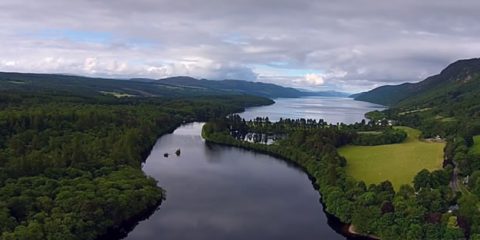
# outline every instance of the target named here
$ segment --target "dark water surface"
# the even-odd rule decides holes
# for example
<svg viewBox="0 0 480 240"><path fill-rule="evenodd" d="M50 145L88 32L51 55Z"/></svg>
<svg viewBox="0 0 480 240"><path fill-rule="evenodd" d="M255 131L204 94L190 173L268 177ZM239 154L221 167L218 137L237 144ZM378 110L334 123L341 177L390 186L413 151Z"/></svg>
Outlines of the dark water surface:
<svg viewBox="0 0 480 240"><path fill-rule="evenodd" d="M163 136L159 139L143 167L144 172L156 179L167 192L167 197L158 210L146 220L139 223L126 239L174 239L178 240L187 239L201 240L206 239L246 239L253 240L274 239L278 240L287 239L346 239L334 230L340 231L335 224L329 223L320 201L320 196L305 173L281 160L263 154L259 154L241 149L216 145L206 144L200 135L202 123L192 123L179 127L174 133ZM346 119L361 121L364 113L373 109L364 108L360 111L352 110L344 106ZM278 104L272 106L248 110L244 115L273 112L275 116L279 116ZM332 114L339 117L331 117L329 121L338 121L342 118L336 109ZM337 102L340 107L346 100L330 99ZM181 155L177 157L174 153L176 149L181 149ZM303 105L321 100L308 99ZM171 153L168 158L163 157L166 152ZM314 118L325 118L317 113ZM299 99L293 99L295 104L299 104ZM362 112L353 117L352 112ZM288 117L305 117L306 115ZM311 106L306 109L317 108Z"/></svg>

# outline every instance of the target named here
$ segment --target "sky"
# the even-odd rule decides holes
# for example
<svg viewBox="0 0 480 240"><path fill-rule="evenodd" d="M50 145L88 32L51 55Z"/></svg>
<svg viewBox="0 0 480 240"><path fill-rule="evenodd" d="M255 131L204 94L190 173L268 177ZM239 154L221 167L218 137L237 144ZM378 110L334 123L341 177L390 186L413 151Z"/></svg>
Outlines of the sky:
<svg viewBox="0 0 480 240"><path fill-rule="evenodd" d="M480 1L475 0L281 0L43 0L0 0L0 71L59 73L118 78L138 77L159 79L172 76L189 76L216 80L225 79L236 79L275 83L281 85L313 90L334 90L350 92L359 92L383 85L419 81L440 71L449 64L459 59L480 57Z"/></svg>

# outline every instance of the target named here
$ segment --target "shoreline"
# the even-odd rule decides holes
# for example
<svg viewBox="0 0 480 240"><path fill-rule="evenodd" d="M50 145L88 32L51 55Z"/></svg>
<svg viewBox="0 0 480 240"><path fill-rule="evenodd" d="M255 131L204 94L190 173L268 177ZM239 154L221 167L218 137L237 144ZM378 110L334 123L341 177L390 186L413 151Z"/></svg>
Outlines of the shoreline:
<svg viewBox="0 0 480 240"><path fill-rule="evenodd" d="M366 239L380 240L381 239L377 236L373 235L364 235L355 231L355 226L351 224L345 224L349 227L346 230L348 233L356 236L365 238Z"/></svg>
<svg viewBox="0 0 480 240"><path fill-rule="evenodd" d="M157 188L161 189L163 193L163 197L154 203L153 205L147 206L141 211L134 215L128 218L123 220L120 224L114 225L107 228L105 233L96 237L95 240L121 239L126 238L131 231L142 221L147 219L157 211L165 199L165 190L157 184ZM184 123L178 122L169 127L165 131L161 131L155 141L146 149L149 149L141 153L142 159L142 164L146 161L152 150L159 138L167 134L170 134ZM150 177L143 171L143 167L140 167L140 171L144 173L145 177Z"/></svg>
<svg viewBox="0 0 480 240"><path fill-rule="evenodd" d="M230 147L238 148L257 153L264 154L274 157L287 163L297 168L307 175L311 182L314 188L320 195L320 202L322 205L323 212L325 213L328 221L328 225L335 231L350 240L379 240L378 236L370 235L367 236L354 231L354 226L349 223L345 223L340 221L336 216L326 211L326 206L323 200L322 193L319 189L319 187L316 183L316 178L311 174L307 170L307 169L297 162L281 155L270 152L268 150L258 149L242 144L236 145L231 143L219 142L206 137L202 129L201 137L208 143L220 145Z"/></svg>
<svg viewBox="0 0 480 240"><path fill-rule="evenodd" d="M123 221L118 225L111 226L103 235L97 237L96 240L122 239L126 238L131 231L142 221L147 219L156 212L159 208L164 199L161 199L151 206L149 206L142 211L131 217Z"/></svg>
<svg viewBox="0 0 480 240"><path fill-rule="evenodd" d="M146 206L143 210L132 216L122 221L118 225L113 225L107 228L104 234L100 235L95 238L97 240L118 239L122 239L127 237L130 232L141 222L147 219L157 211L161 207L162 202L166 200L165 194L165 190L157 182L157 186L163 193L163 197L150 206ZM158 132L157 136L153 142L146 149L146 150L140 153L142 159L141 163L140 170L144 173L145 177L150 177L143 171L143 163L145 163L148 157L151 153L155 145L160 138L168 134L172 134L175 130L182 126L190 123L199 122L206 122L206 120L203 121L199 119L191 119L187 120L183 120L174 122L173 124L165 129ZM256 107L272 105L276 102L272 101L273 102L265 105L262 104L253 106L250 107ZM243 107L242 113L245 111L246 107Z"/></svg>

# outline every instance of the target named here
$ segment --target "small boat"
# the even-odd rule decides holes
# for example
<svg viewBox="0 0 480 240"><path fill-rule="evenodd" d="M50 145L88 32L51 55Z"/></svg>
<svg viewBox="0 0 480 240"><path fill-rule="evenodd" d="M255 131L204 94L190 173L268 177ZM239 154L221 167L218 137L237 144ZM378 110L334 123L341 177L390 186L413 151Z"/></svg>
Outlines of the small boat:
<svg viewBox="0 0 480 240"><path fill-rule="evenodd" d="M169 154L168 153L164 153L164 157L167 158L168 158Z"/></svg>
<svg viewBox="0 0 480 240"><path fill-rule="evenodd" d="M181 152L180 148L179 150L178 148L175 153L177 156L180 156Z"/></svg>

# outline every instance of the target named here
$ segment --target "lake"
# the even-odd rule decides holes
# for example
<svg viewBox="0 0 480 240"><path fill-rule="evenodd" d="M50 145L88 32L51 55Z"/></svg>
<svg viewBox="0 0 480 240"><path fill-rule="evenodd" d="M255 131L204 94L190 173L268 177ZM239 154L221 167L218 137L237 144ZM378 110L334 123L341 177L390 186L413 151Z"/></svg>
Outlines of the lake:
<svg viewBox="0 0 480 240"><path fill-rule="evenodd" d="M285 98L275 99L275 104L269 106L253 107L238 115L246 119L252 119L258 117L269 117L270 121L277 121L281 118L291 118L295 119L299 118L312 119L323 119L329 123L343 122L348 124L357 122L362 120L366 112L385 109L385 107L380 105L361 101L356 101L350 98L324 97L306 97L302 98Z"/></svg>
<svg viewBox="0 0 480 240"><path fill-rule="evenodd" d="M177 128L173 133L161 136L143 166L143 170L149 175L155 178L166 191L166 201L147 219L139 223L128 235L126 239L136 240L145 239L228 239L232 240L239 239L259 240L268 239L284 240L291 239L346 239L340 234L342 225L327 216L320 201L320 196L305 173L281 160L270 156L236 148L206 143L200 136L202 123L190 123ZM345 122L349 123L362 120L365 112L382 108L379 106L343 98L318 98L278 99L275 104L264 107L251 108L241 115L248 118L256 116L269 116L273 121L282 118L322 118L330 122ZM174 154L177 148L182 150L179 157ZM170 153L169 157L164 157L164 153Z"/></svg>

